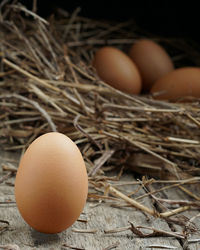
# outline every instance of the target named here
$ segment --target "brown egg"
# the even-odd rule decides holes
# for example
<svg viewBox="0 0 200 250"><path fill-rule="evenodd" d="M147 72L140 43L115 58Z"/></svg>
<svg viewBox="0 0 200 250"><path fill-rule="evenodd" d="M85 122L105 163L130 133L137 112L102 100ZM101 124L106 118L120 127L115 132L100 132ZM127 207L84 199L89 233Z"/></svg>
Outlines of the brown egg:
<svg viewBox="0 0 200 250"><path fill-rule="evenodd" d="M66 136L60 133L55 132L51 132L38 137L27 149L20 162L16 177L15 188L15 195L17 206L23 218L30 226L39 231L45 233L57 233L62 231L69 227L77 220L83 209L86 201L88 190L88 181L87 174L83 158L78 148L74 142Z"/></svg>
<svg viewBox="0 0 200 250"><path fill-rule="evenodd" d="M137 66L140 72L142 79L142 87L143 91L149 91L155 81L167 73L173 70L175 68L171 59L164 49L158 44L150 40L146 39L142 39L137 42L130 48L129 55L134 62Z"/></svg>
<svg viewBox="0 0 200 250"><path fill-rule="evenodd" d="M103 47L97 51L94 57L93 64L100 78L108 84L115 88L130 94L139 94L141 90L141 78L137 68L130 58L124 53L118 49L117 48L109 47Z"/></svg>
<svg viewBox="0 0 200 250"><path fill-rule="evenodd" d="M156 81L151 90L151 92L153 95L155 99L165 100L169 100L174 101L182 97L191 96L196 97L200 97L200 68L194 67L184 67L175 70L162 77Z"/></svg>

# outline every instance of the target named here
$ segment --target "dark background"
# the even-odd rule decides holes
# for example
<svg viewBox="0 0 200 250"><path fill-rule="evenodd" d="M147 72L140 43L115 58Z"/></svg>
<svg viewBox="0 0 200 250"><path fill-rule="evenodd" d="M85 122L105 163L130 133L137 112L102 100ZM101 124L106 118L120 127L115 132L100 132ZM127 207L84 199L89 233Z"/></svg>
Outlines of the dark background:
<svg viewBox="0 0 200 250"><path fill-rule="evenodd" d="M92 18L124 21L133 18L140 27L144 28L148 31L166 37L185 37L194 39L200 42L200 13L198 3L198 1L171 1L162 0L158 1L148 0L134 0L130 1L126 0L118 1L101 0L85 1L78 1L74 0L70 1L53 0L47 1L38 0L38 14L44 17L48 16L54 12L56 7L62 8L72 13L77 7L81 7L80 15ZM21 2L31 9L32 7L32 0L21 0Z"/></svg>

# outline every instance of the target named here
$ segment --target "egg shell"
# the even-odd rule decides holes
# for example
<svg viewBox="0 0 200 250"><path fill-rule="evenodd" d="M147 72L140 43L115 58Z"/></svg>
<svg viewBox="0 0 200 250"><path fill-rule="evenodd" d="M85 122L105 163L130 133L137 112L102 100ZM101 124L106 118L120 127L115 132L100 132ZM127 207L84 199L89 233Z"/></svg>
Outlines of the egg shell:
<svg viewBox="0 0 200 250"><path fill-rule="evenodd" d="M83 158L76 144L69 138L63 134L55 132L50 132L39 137L30 145L21 159L16 177L15 186L15 196L18 209L24 219L30 226L38 231L45 233L57 233L62 231L69 227L77 220L83 209L87 198L88 188L88 179L86 169Z"/></svg>
<svg viewBox="0 0 200 250"><path fill-rule="evenodd" d="M130 57L137 66L140 72L142 79L142 88L145 93L146 90L146 92L150 90L155 81L166 74L174 70L174 66L172 60L163 47L151 40L147 39L141 39L136 42L136 43L132 45L129 51L129 55Z"/></svg>
<svg viewBox="0 0 200 250"><path fill-rule="evenodd" d="M139 72L136 66L126 54L120 50L116 48L112 47L104 47L100 49L96 52L96 53L93 60L93 65L95 68L100 78L108 84L115 88L127 93L134 94L139 94L141 90L141 77Z"/></svg>
<svg viewBox="0 0 200 250"><path fill-rule="evenodd" d="M175 70L169 73L156 81L151 90L151 92L155 99L165 100L169 100L174 101L182 97L192 96L193 97L200 97L200 68L196 67L184 67Z"/></svg>

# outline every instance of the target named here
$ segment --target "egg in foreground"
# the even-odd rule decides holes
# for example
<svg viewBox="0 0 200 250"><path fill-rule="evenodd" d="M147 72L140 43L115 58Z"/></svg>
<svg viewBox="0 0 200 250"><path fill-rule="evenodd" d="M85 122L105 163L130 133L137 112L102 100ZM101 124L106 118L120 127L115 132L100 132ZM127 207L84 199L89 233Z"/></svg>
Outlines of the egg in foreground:
<svg viewBox="0 0 200 250"><path fill-rule="evenodd" d="M141 77L136 65L132 62L132 61L125 53L118 49L113 47L106 46L99 49L96 53L93 60L93 65L95 68L100 78L108 84L115 88L127 93L132 94L139 94L141 90Z"/></svg>
<svg viewBox="0 0 200 250"><path fill-rule="evenodd" d="M69 138L63 134L55 132L50 132L38 137L27 149L20 162L16 177L15 186L15 195L17 207L25 221L33 228L40 232L47 233L58 233L68 228L77 220L83 209L86 202L88 191L88 177L84 161L80 151L74 142Z"/></svg>

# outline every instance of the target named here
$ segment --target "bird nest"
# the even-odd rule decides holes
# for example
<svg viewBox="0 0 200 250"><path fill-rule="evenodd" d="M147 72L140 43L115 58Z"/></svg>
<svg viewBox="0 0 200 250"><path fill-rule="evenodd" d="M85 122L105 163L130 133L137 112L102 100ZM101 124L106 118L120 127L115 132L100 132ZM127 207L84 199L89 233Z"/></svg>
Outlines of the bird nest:
<svg viewBox="0 0 200 250"><path fill-rule="evenodd" d="M176 67L192 65L198 66L200 56L195 44L188 40L163 38L155 36L140 29L132 20L121 23L101 20L92 20L78 15L78 9L71 14L58 9L56 13L47 19L43 19L34 12L28 10L19 3L0 5L0 54L1 58L0 85L0 145L5 150L25 150L30 143L38 136L49 131L56 131L66 134L77 144L83 155L86 165L91 187L100 188L102 184L105 188L111 178L107 173L113 169L119 171L118 179L123 171L130 169L139 176L143 175L163 180L195 183L199 182L198 174L200 170L199 166L200 144L200 120L199 116L200 110L199 99L190 98L174 103L154 100L150 95L129 95L113 88L100 79L91 65L91 61L96 50L103 45L111 45L119 48L126 52L131 44L141 37L150 38L164 46L173 60ZM120 196L130 203L123 195L114 188L110 188L110 192L117 196ZM152 214L153 212L144 208L133 202L136 207ZM90 195L95 199L103 199L105 195Z"/></svg>

